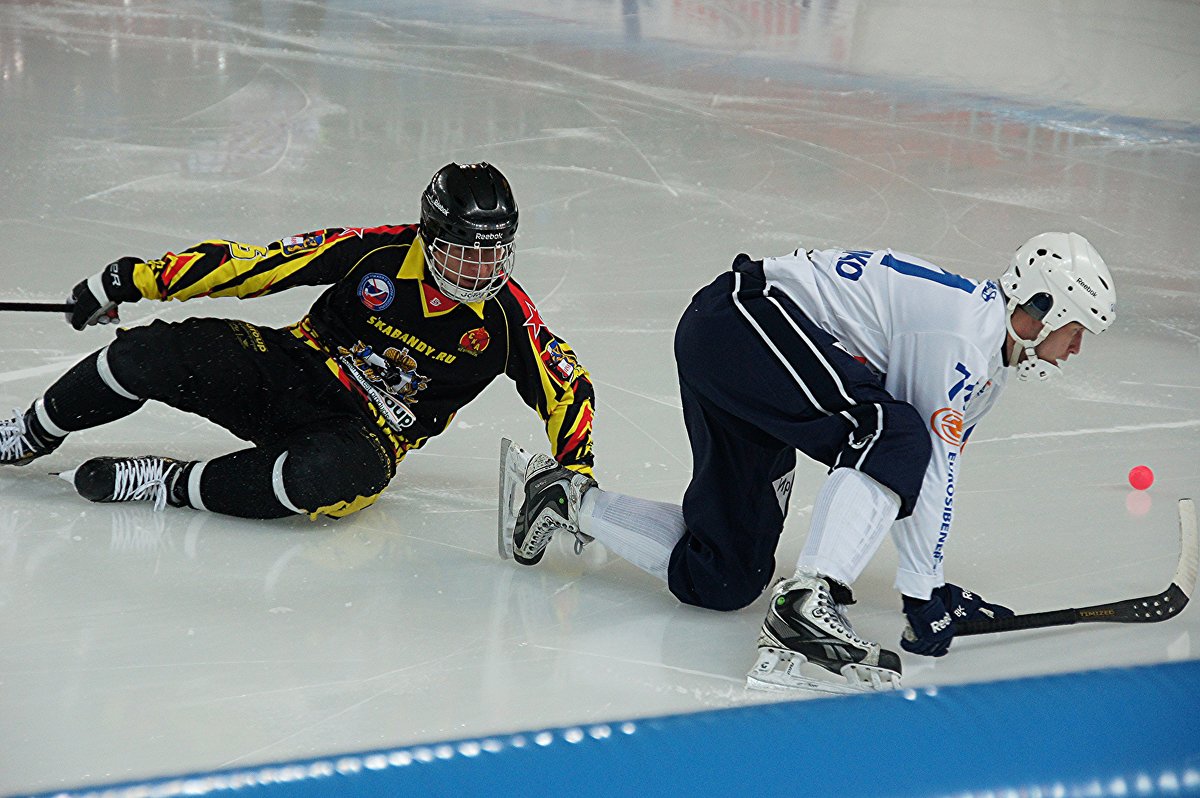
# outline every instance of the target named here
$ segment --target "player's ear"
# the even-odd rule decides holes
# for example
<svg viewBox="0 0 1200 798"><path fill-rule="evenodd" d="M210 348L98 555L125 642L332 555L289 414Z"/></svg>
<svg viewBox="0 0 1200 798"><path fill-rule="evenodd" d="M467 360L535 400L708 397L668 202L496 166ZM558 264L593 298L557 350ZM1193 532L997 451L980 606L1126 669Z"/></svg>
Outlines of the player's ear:
<svg viewBox="0 0 1200 798"><path fill-rule="evenodd" d="M1013 329L1018 335L1026 340L1032 340L1036 339L1041 330L1043 323L1035 319L1021 307L1015 307L1012 313L1012 325Z"/></svg>

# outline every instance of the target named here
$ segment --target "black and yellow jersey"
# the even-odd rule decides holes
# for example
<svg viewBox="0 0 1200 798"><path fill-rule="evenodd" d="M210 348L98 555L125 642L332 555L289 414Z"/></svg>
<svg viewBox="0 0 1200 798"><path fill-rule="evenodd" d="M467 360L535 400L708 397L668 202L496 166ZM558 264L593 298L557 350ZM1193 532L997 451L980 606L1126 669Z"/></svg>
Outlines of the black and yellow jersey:
<svg viewBox="0 0 1200 798"><path fill-rule="evenodd" d="M495 299L464 305L442 294L426 276L424 249L415 225L364 228L333 228L285 238L263 247L213 239L134 267L134 283L143 298L184 301L200 297L252 298L299 286L329 285L302 320L287 329L325 359L330 375L361 399L365 410L392 444L397 459L447 428L456 413L502 373L514 381L520 397L543 418L554 456L563 465L591 476L594 391L588 374L568 345L549 330L530 296L511 278Z"/></svg>

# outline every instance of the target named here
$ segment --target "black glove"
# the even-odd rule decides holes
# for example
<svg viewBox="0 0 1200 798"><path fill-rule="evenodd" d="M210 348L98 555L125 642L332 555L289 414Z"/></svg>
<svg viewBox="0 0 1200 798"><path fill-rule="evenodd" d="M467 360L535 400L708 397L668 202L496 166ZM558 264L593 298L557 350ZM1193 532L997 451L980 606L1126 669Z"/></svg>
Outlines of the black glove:
<svg viewBox="0 0 1200 798"><path fill-rule="evenodd" d="M133 268L142 260L132 257L123 257L107 266L99 274L80 282L74 287L68 300L72 308L65 318L75 330L82 330L87 326L112 323L120 321L117 308L118 303L136 301L142 297L133 280Z"/></svg>
<svg viewBox="0 0 1200 798"><path fill-rule="evenodd" d="M947 583L933 591L929 600L902 597L907 623L901 638L901 647L908 652L927 656L940 657L948 652L954 633L954 622L986 618L1009 617L1015 615L1012 610L1001 605L987 602L979 596L956 585Z"/></svg>

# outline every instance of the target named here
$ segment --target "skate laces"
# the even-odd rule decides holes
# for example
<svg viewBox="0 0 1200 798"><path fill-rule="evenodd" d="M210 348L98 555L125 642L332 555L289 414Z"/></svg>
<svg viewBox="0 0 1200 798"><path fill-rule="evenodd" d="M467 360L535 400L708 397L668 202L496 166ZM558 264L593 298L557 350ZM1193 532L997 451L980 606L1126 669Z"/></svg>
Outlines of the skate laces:
<svg viewBox="0 0 1200 798"><path fill-rule="evenodd" d="M115 463L115 479L112 502L154 499L154 511L161 511L166 507L168 495L167 476L168 467L165 461L157 458L148 458Z"/></svg>
<svg viewBox="0 0 1200 798"><path fill-rule="evenodd" d="M816 594L817 607L811 611L812 616L828 625L837 633L846 636L852 643L870 648L874 644L859 637L842 611L840 606L833 601L832 596L824 580L816 577L817 585L813 589Z"/></svg>
<svg viewBox="0 0 1200 798"><path fill-rule="evenodd" d="M22 448L29 449L23 438L27 432L23 413L18 409L13 409L14 417L0 421L0 459L17 459L29 453Z"/></svg>
<svg viewBox="0 0 1200 798"><path fill-rule="evenodd" d="M566 518L560 515L548 505L542 509L532 526L527 532L525 542L522 548L534 552L541 551L548 544L556 530L562 529L570 533L575 537L574 548L577 555L581 554L584 546L592 540ZM568 491L564 490L566 503L570 504L570 497Z"/></svg>
<svg viewBox="0 0 1200 798"><path fill-rule="evenodd" d="M519 548L524 551L524 556L532 556L547 546L556 530L561 529L568 531L575 537L574 548L576 555L581 554L584 546L593 539L586 535L570 519L571 507L577 507L582 492L574 482L574 474L560 466L556 460L539 452L530 459L526 472L526 485L548 479L536 491L537 495L556 488L561 491L562 511L558 510L555 501L546 502L526 530L525 536ZM556 470L566 472L556 474Z"/></svg>

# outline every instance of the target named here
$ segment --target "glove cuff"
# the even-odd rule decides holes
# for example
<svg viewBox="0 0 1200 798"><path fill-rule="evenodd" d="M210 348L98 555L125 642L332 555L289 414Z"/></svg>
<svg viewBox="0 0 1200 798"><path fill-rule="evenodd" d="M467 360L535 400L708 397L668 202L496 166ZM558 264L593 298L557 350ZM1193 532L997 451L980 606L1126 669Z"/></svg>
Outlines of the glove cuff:
<svg viewBox="0 0 1200 798"><path fill-rule="evenodd" d="M95 293L98 299L102 297L114 302L123 303L135 302L143 298L134 281L134 268L142 260L127 255L111 263L98 275L88 281L89 288ZM103 288L102 293L96 291L97 281Z"/></svg>

